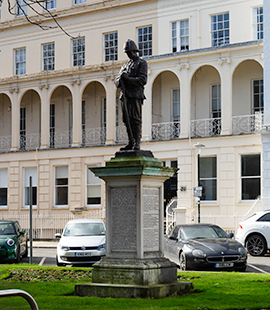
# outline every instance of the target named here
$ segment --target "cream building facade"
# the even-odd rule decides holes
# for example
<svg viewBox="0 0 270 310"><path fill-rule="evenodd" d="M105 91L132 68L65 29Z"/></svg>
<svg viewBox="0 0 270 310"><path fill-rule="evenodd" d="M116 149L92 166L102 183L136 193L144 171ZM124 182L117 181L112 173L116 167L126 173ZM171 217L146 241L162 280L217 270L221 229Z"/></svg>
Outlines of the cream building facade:
<svg viewBox="0 0 270 310"><path fill-rule="evenodd" d="M198 184L198 165L195 144L199 142L205 145L200 155L200 185L204 186L200 204L202 221L213 221L227 229L234 229L236 219L247 213L261 194L261 158L262 146L260 133L263 116L263 0L225 0L221 1L199 0L68 0L50 0L44 2L48 11L57 15L57 19L66 34L51 20L38 15L28 7L28 17L34 22L44 20L42 25L54 27L44 31L28 22L22 14L21 8L14 7L14 15L8 14L7 1L1 6L0 68L0 217L20 217L29 213L29 176L32 176L34 215L52 217L73 212L81 208L88 210L103 210L105 206L104 184L92 175L88 167L103 166L127 139L121 116L121 106L118 100L119 92L114 85L114 79L127 56L122 52L122 47L127 38L137 41L142 55L148 62L148 82L145 88L146 99L143 106L142 148L153 152L154 156L168 165L180 168L177 175L166 184L165 201L177 196L177 222L197 221L197 201L194 195L194 189ZM48 14L44 8L36 6L37 12Z"/></svg>

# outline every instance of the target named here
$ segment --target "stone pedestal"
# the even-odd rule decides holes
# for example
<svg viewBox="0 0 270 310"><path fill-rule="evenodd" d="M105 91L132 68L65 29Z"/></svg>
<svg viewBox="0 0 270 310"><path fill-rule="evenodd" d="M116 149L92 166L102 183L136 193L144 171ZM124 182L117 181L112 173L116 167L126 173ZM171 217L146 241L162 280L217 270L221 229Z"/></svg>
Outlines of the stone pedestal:
<svg viewBox="0 0 270 310"><path fill-rule="evenodd" d="M92 284L78 284L75 288L76 294L81 296L118 297L126 298L135 297L142 297L161 298L178 294L193 288L192 283L177 283L177 266L163 256L164 224L163 195L163 182L175 173L174 168L163 167L162 163L155 159L150 151L128 151L116 153L116 156L106 163L106 167L91 168L94 174L106 181L106 257L94 265Z"/></svg>

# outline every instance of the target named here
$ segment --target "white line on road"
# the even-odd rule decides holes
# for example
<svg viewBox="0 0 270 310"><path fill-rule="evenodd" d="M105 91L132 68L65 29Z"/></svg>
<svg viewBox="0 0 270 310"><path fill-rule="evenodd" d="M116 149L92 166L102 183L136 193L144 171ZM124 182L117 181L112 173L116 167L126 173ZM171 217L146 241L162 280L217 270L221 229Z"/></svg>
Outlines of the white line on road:
<svg viewBox="0 0 270 310"><path fill-rule="evenodd" d="M270 274L270 273L267 272L253 265L249 264L246 265L251 266L249 267L253 268L261 272L261 273Z"/></svg>
<svg viewBox="0 0 270 310"><path fill-rule="evenodd" d="M46 257L43 257L40 262L39 265L40 266L42 266L46 259Z"/></svg>

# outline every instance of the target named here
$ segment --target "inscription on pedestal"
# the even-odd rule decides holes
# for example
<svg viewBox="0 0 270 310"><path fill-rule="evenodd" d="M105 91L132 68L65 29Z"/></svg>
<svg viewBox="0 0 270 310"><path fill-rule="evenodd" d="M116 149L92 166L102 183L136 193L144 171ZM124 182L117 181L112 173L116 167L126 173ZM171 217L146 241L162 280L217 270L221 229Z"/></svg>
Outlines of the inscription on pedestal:
<svg viewBox="0 0 270 310"><path fill-rule="evenodd" d="M144 252L151 251L159 251L159 213L159 206L160 200L159 193L159 188L149 188L145 187L143 190L143 246Z"/></svg>
<svg viewBox="0 0 270 310"><path fill-rule="evenodd" d="M137 243L137 238L136 234L137 230L136 215L136 206L137 192L136 187L123 187L119 188L111 188L111 203L112 221L111 228L112 226L111 247L112 251L136 251Z"/></svg>

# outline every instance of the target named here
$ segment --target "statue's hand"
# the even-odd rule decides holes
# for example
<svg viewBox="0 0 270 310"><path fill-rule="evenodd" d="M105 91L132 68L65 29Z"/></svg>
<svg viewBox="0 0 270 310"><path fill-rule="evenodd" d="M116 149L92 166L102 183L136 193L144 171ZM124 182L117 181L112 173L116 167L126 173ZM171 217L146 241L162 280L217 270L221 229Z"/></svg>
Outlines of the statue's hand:
<svg viewBox="0 0 270 310"><path fill-rule="evenodd" d="M126 72L123 72L121 76L121 77L123 80L127 80L129 76L128 75Z"/></svg>

